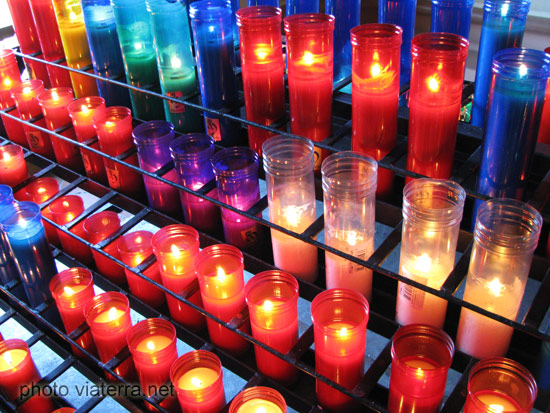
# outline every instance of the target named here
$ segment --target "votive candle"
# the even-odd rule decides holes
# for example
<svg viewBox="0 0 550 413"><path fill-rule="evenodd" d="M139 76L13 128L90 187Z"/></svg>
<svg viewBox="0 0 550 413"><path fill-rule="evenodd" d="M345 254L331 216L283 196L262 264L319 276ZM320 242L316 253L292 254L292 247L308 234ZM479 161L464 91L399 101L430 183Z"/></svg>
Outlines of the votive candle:
<svg viewBox="0 0 550 413"><path fill-rule="evenodd" d="M40 205L44 203L59 193L59 182L53 177L42 177L34 180L25 187L25 194L27 199ZM59 246L60 242L57 234L57 230L51 223L42 220L49 243ZM43 217L53 220L49 207L47 204L41 211Z"/></svg>
<svg viewBox="0 0 550 413"><path fill-rule="evenodd" d="M27 166L24 156L23 150L21 146L12 144L8 144L0 147L0 184L2 184L14 187L24 181L29 177Z"/></svg>
<svg viewBox="0 0 550 413"><path fill-rule="evenodd" d="M4 233L0 225L0 284L5 285L9 282L18 278L17 268L13 259L11 256L9 245ZM13 208L14 200L12 189L6 185L0 184L0 216L9 213L10 208ZM3 339L0 335L0 341Z"/></svg>
<svg viewBox="0 0 550 413"><path fill-rule="evenodd" d="M13 50L9 49L0 49L0 109L5 110L16 105L11 95L11 89L22 82L17 61ZM24 129L21 123L2 114L1 117L4 128L8 138L15 143L24 146L28 146ZM13 116L20 117L18 110L17 109L6 112Z"/></svg>
<svg viewBox="0 0 550 413"><path fill-rule="evenodd" d="M236 396L231 403L229 409L229 413L265 412L268 413L283 413L287 411L286 401L279 392L269 387L260 386L256 386L245 389Z"/></svg>

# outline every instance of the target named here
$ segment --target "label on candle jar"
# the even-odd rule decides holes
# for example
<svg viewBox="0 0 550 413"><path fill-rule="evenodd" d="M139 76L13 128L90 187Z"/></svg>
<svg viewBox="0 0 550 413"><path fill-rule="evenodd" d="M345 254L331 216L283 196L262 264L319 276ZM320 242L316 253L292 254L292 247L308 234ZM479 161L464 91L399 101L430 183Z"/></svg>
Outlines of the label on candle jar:
<svg viewBox="0 0 550 413"><path fill-rule="evenodd" d="M35 131L31 131L27 132L28 141L31 148L35 149L39 149L44 147L44 143L41 132Z"/></svg>
<svg viewBox="0 0 550 413"><path fill-rule="evenodd" d="M109 185L112 189L118 189L120 186L120 179L119 172L117 169L113 169L106 167L106 171Z"/></svg>
<svg viewBox="0 0 550 413"><path fill-rule="evenodd" d="M221 141L222 137L221 138L220 120L216 118L211 118L205 117L206 122L207 134L211 136L214 140L215 141Z"/></svg>
<svg viewBox="0 0 550 413"><path fill-rule="evenodd" d="M91 168L91 164L89 158L89 157L86 153L82 152L81 154L84 168L87 174L89 174L92 172Z"/></svg>
<svg viewBox="0 0 550 413"><path fill-rule="evenodd" d="M348 254L353 256L361 260L366 261L367 257L367 249L365 248L356 248L358 249L353 249L348 252ZM349 265L348 271L351 273L366 270L367 268L360 264L352 262L353 261L348 261Z"/></svg>
<svg viewBox="0 0 550 413"><path fill-rule="evenodd" d="M315 170L319 170L321 169L322 161L322 149L318 147L314 147L314 168Z"/></svg>
<svg viewBox="0 0 550 413"><path fill-rule="evenodd" d="M412 308L423 308L426 292L407 284L401 281L400 285L400 289L399 293L401 297L409 301L410 301ZM403 275L408 275L409 278L419 283L427 285L428 283L428 279L424 277L413 277L412 275L404 273Z"/></svg>
<svg viewBox="0 0 550 413"><path fill-rule="evenodd" d="M170 113L183 113L187 110L186 109L184 104L177 102L169 101L168 100ZM166 95L173 98L179 98L183 97L183 92L181 91L177 91L173 92L166 92Z"/></svg>
<svg viewBox="0 0 550 413"><path fill-rule="evenodd" d="M249 245L253 244L257 241L258 237L258 231L256 226L255 226L251 228L243 231L241 231L241 236L244 242Z"/></svg>

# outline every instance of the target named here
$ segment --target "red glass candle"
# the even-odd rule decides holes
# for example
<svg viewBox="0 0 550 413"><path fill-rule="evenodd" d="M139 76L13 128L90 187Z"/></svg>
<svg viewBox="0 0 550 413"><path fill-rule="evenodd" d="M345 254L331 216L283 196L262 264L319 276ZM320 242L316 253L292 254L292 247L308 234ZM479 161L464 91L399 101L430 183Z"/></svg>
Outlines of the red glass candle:
<svg viewBox="0 0 550 413"><path fill-rule="evenodd" d="M537 396L537 386L534 378L530 372L520 364L512 360L504 358L487 358L477 363L471 370L468 383L468 393L463 413L484 413L507 412L527 413L531 411Z"/></svg>
<svg viewBox="0 0 550 413"><path fill-rule="evenodd" d="M163 319L157 318L151 318L142 321L130 328L127 337L128 346L131 353L141 386L143 393L147 396L152 396L159 390L160 386L164 385L170 380L170 369L175 360L178 358L176 344L176 331L173 325L169 322Z"/></svg>
<svg viewBox="0 0 550 413"><path fill-rule="evenodd" d="M245 100L246 115L248 120L265 125L269 125L285 116L285 97L284 74L285 68L282 51L281 24L281 9L268 6L257 6L239 9L236 13L237 23L239 27L239 33L242 68L243 85ZM261 148L264 141L269 138L272 134L264 130L249 125L248 130L249 146L261 155Z"/></svg>
<svg viewBox="0 0 550 413"><path fill-rule="evenodd" d="M87 241L93 244L97 244L109 237L120 228L120 220L118 214L112 211L103 211L92 215L85 220L83 227ZM98 271L103 275L110 279L114 284L123 284L126 280L124 268L119 265L107 257L92 249L92 255ZM113 241L102 249L116 259L120 259L120 255L118 249L117 242Z"/></svg>
<svg viewBox="0 0 550 413"><path fill-rule="evenodd" d="M197 413L212 413L221 411L226 404L224 391L222 366L218 357L213 353L203 350L197 350L185 354L177 359L173 364L170 371L170 379L176 390L178 398L182 411Z"/></svg>
<svg viewBox="0 0 550 413"><path fill-rule="evenodd" d="M17 62L14 52L10 49L4 49L0 51L0 109L5 110L15 105L15 103L11 95L11 89L15 86L21 83L21 79ZM27 146L27 142L25 132L22 124L16 120L10 118L1 114L1 118L8 138L12 141L23 146ZM19 113L16 109L9 112L10 115L19 117Z"/></svg>
<svg viewBox="0 0 550 413"><path fill-rule="evenodd" d="M66 332L70 333L75 329L81 326L85 321L83 310L85 306L94 296L94 288L93 277L89 270L84 268L75 267L63 271L54 276L50 282L49 286L51 294L55 301ZM89 351L94 351L95 347L90 330L80 336L76 341L80 346ZM72 350L80 354L76 348Z"/></svg>
<svg viewBox="0 0 550 413"><path fill-rule="evenodd" d="M54 88L43 92L37 96L38 101L41 107L46 123L47 128L53 131L61 127L71 123L71 121L67 107L74 99L72 88ZM78 148L70 143L53 136L50 137L57 162L77 172L83 169L81 160ZM61 135L74 140L75 136L75 130L71 128L61 133Z"/></svg>
<svg viewBox="0 0 550 413"><path fill-rule="evenodd" d="M396 25L388 24L365 24L351 29L352 57L352 147L354 151L371 156L377 161L383 158L394 148L396 141L399 98L400 60L400 51L402 40L402 29ZM378 174L377 195L388 196L392 190L394 173L388 169L378 168Z"/></svg>
<svg viewBox="0 0 550 413"><path fill-rule="evenodd" d="M133 268L136 267L153 254L152 240L153 234L148 231L137 231L121 236L117 243L118 249L122 262ZM164 301L164 292L151 284L148 280L142 278L129 270L125 270L126 276L130 290L136 297L153 307L160 306ZM161 283L161 278L157 263L155 262L142 272L144 276L158 283Z"/></svg>
<svg viewBox="0 0 550 413"><path fill-rule="evenodd" d="M71 222L84 212L84 206L82 198L76 195L67 195L58 198L50 204L49 208L52 216L53 221L57 224L62 226ZM62 247L65 252L82 263L87 264L92 263L92 258L90 250L87 246L69 235L62 230L58 230L57 232ZM78 222L70 231L84 239L83 222Z"/></svg>
<svg viewBox="0 0 550 413"><path fill-rule="evenodd" d="M278 270L260 272L247 283L245 290L250 317L252 333L254 338L283 354L287 353L296 343L298 339L298 315L297 311L298 285L296 278L288 273ZM282 382L292 382L296 377L297 371L293 366L255 344L256 363L260 372L269 377Z"/></svg>
<svg viewBox="0 0 550 413"><path fill-rule="evenodd" d="M68 105L67 109L72 120L73 125L77 140L83 142L96 136L96 132L93 126L92 118L105 109L105 101L102 97L96 96L90 96L75 100ZM101 183L107 183L107 179L103 161L103 157L81 148L80 150L85 170L88 177ZM87 146L89 146L95 149L99 149L99 143L96 142Z"/></svg>
<svg viewBox="0 0 550 413"><path fill-rule="evenodd" d="M100 112L93 118L93 124L97 134L101 151L108 155L115 156L119 155L133 148L132 131L132 118L130 108L114 106ZM122 165L107 159L103 159L110 187L123 193L133 195L142 191L142 178L140 174ZM134 154L124 160L124 162L137 166L138 162L137 154Z"/></svg>
<svg viewBox="0 0 550 413"><path fill-rule="evenodd" d="M460 36L447 33L425 33L412 38L412 63L409 102L409 116L407 169L432 178L445 179L450 178L454 154L460 109L466 57L468 52L468 41Z"/></svg>
<svg viewBox="0 0 550 413"><path fill-rule="evenodd" d="M127 297L118 292L109 291L95 296L88 302L84 308L84 313L86 321L90 328L100 358L102 362L106 363L127 346L126 340L127 334L132 324L130 316L130 306ZM133 364L130 357L115 369L116 373L124 377L128 377L133 371Z"/></svg>
<svg viewBox="0 0 550 413"><path fill-rule="evenodd" d="M19 145L7 144L9 145L0 146L0 184L4 184L13 187L27 179L29 175L24 157L23 149Z"/></svg>
<svg viewBox="0 0 550 413"><path fill-rule="evenodd" d="M416 324L412 324L401 328L393 335L391 352L392 360L388 408L391 412L410 413L427 413L438 412L444 393L448 371L451 364L454 352L454 344L450 337L443 331L431 326Z"/></svg>
<svg viewBox="0 0 550 413"><path fill-rule="evenodd" d="M539 142L547 144L550 144L550 79L547 85L545 101L541 117L541 121L539 130L538 141ZM545 49L546 53L550 54L550 47Z"/></svg>
<svg viewBox="0 0 550 413"><path fill-rule="evenodd" d="M21 118L26 121L30 121L34 118L42 114L40 106L36 97L45 90L42 80L31 80L23 82L11 89L13 99L14 99ZM54 159L54 153L49 134L41 132L31 126L25 125L24 127L29 148L35 152L50 159ZM40 119L32 123L40 127L46 128L46 124L44 119Z"/></svg>
<svg viewBox="0 0 550 413"><path fill-rule="evenodd" d="M41 377L34 363L28 346L25 341L18 339L11 339L0 341L0 387L11 402L21 396L22 389L27 386L38 383ZM27 413L49 412L54 409L53 405L49 399L38 394L27 401L17 409L18 412Z"/></svg>
<svg viewBox="0 0 550 413"><path fill-rule="evenodd" d="M40 205L56 195L59 191L59 186L57 180L51 177L43 177L35 180L25 187L25 194L27 199ZM47 237L49 242L57 246L60 245L59 239L57 235L57 229L49 223L43 220L44 225ZM49 206L45 206L41 212L43 217L45 217L53 221L53 218L50 211Z"/></svg>
<svg viewBox="0 0 550 413"><path fill-rule="evenodd" d="M326 14L295 14L284 18L284 26L287 38L289 98L290 103L291 133L309 138L316 142L320 142L331 134L332 95L333 79L333 41L334 17ZM322 159L321 155L326 156L319 148L315 148L315 171L320 170Z"/></svg>
<svg viewBox="0 0 550 413"><path fill-rule="evenodd" d="M197 231L192 227L185 225L177 224L167 226L156 232L152 239L153 251L156 257L163 285L175 293L179 293L196 278L193 261L199 250L199 236ZM183 325L194 330L198 330L204 326L205 321L202 315L181 301L166 293L167 304L172 318ZM198 291L186 299L195 304L202 307L202 300Z"/></svg>
<svg viewBox="0 0 550 413"><path fill-rule="evenodd" d="M244 269L243 256L239 249L233 246L224 244L208 246L198 253L194 260L194 267L199 281L202 300L205 310L223 321L228 322L246 306L245 300L244 281L243 273ZM248 347L248 342L212 319L207 318L207 326L212 343L234 354L243 353Z"/></svg>
<svg viewBox="0 0 550 413"><path fill-rule="evenodd" d="M287 411L286 406L286 402L282 395L272 388L260 386L256 386L244 390L237 395L230 404L229 413L254 413L258 412L273 413L283 413Z"/></svg>
<svg viewBox="0 0 550 413"><path fill-rule="evenodd" d="M363 369L365 352L366 330L369 314L369 306L365 297L354 290L342 289L329 289L317 295L312 302L311 311L314 329L316 372L343 386L347 389L351 390L357 385L363 374ZM348 409L353 403L352 399L317 379L316 386L317 399L326 408L332 410Z"/></svg>
<svg viewBox="0 0 550 413"><path fill-rule="evenodd" d="M65 57L53 6L52 0L28 0L32 13L37 31L42 52L45 60L50 62L54 62ZM52 87L72 87L69 73L67 70L55 67L51 65L47 65L47 69Z"/></svg>

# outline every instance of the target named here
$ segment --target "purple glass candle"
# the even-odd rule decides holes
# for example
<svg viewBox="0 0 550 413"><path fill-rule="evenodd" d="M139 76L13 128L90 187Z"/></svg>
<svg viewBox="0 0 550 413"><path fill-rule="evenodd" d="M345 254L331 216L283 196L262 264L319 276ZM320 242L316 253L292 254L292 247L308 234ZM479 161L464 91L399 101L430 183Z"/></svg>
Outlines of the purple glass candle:
<svg viewBox="0 0 550 413"><path fill-rule="evenodd" d="M206 134L195 133L184 135L174 140L170 146L170 150L180 184L196 192L215 177L211 162L215 150L213 138ZM201 231L212 231L219 225L219 207L209 201L181 190L180 195L186 223ZM213 189L207 195L217 199L217 189Z"/></svg>
<svg viewBox="0 0 550 413"><path fill-rule="evenodd" d="M212 157L212 164L216 177L218 192L218 197L221 201L245 212L256 203L260 198L258 172L258 155L253 149L242 147L232 147L221 150ZM241 248L248 248L253 246L258 242L261 228L255 221L227 209L223 208L221 214L225 238L227 242Z"/></svg>
<svg viewBox="0 0 550 413"><path fill-rule="evenodd" d="M135 144L137 148L140 167L148 172L155 172L171 161L169 146L175 135L173 124L166 121L158 120L144 123L133 129L132 136ZM145 187L150 207L169 214L176 214L181 211L178 199L178 189L149 176L143 175ZM177 182L177 173L173 168L162 177L173 182Z"/></svg>

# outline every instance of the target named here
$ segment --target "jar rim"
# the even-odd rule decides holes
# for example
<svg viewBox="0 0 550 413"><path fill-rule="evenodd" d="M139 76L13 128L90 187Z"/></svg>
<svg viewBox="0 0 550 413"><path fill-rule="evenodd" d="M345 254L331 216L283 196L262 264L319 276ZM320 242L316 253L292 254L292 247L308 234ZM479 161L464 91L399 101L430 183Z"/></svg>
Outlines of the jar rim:
<svg viewBox="0 0 550 413"><path fill-rule="evenodd" d="M189 4L189 18L193 20L207 21L211 21L216 20L220 18L225 18L231 15L231 10L228 6L227 1L215 0L198 0L200 1L195 1Z"/></svg>
<svg viewBox="0 0 550 413"><path fill-rule="evenodd" d="M509 80L523 81L530 80L546 80L550 75L550 55L542 51L532 49L518 48L509 48L497 51L493 57L492 72Z"/></svg>
<svg viewBox="0 0 550 413"><path fill-rule="evenodd" d="M258 155L253 149L245 147L229 147L221 150L212 156L211 161L216 176L222 177L226 179L236 179L247 176L257 175L259 166ZM224 168L220 167L225 164Z"/></svg>
<svg viewBox="0 0 550 413"><path fill-rule="evenodd" d="M214 140L210 135L199 133L189 133L176 138L171 142L169 148L173 159L190 160L210 158L215 152ZM194 151L185 151L191 149Z"/></svg>
<svg viewBox="0 0 550 413"><path fill-rule="evenodd" d="M266 173L282 176L292 176L303 175L309 173L313 173L314 165L314 144L310 139L299 137L290 137L282 135L275 135L266 140L262 146L263 167Z"/></svg>
<svg viewBox="0 0 550 413"><path fill-rule="evenodd" d="M173 139L175 135L175 127L171 122L164 120L154 120L152 121L144 122L134 128L132 132L133 142L138 146L157 145Z"/></svg>
<svg viewBox="0 0 550 413"><path fill-rule="evenodd" d="M284 29L287 35L303 33L308 33L331 32L334 30L335 18L331 15L323 13L299 13L284 17Z"/></svg>
<svg viewBox="0 0 550 413"><path fill-rule="evenodd" d="M105 99L101 97L97 96L88 96L77 99L73 101L66 107L70 114L74 113L78 113L82 112L82 107L85 107L89 109L95 109L105 107Z"/></svg>
<svg viewBox="0 0 550 413"><path fill-rule="evenodd" d="M260 5L256 6L251 6L242 8L236 11L236 22L238 26L246 27L248 29L254 29L261 30L266 28L266 26L275 25L280 25L282 18L282 10L277 7L265 5Z"/></svg>
<svg viewBox="0 0 550 413"><path fill-rule="evenodd" d="M412 38L411 53L416 59L433 59L435 58L448 61L462 61L466 59L468 53L469 41L458 34L439 32L420 33Z"/></svg>
<svg viewBox="0 0 550 413"><path fill-rule="evenodd" d="M363 308L363 312L358 323L352 327L347 328L351 335L358 331L365 329L369 319L369 304L366 298L355 290L343 288L339 288L337 289L330 289L323 291L316 296L314 298L311 303L311 314L312 322L320 326L326 335L337 335L341 329L328 326L320 323L320 321L317 315L319 309L326 305L334 306L334 301L342 301L346 300L351 301Z"/></svg>
<svg viewBox="0 0 550 413"><path fill-rule="evenodd" d="M531 0L485 0L483 7L485 13L497 14L503 17L517 18L522 19L526 18L531 4Z"/></svg>
<svg viewBox="0 0 550 413"><path fill-rule="evenodd" d="M403 29L399 26L388 23L370 23L357 26L351 29L351 41L352 45L364 48L373 47L378 47L383 46L384 48L393 47L399 47L402 43L402 35Z"/></svg>
<svg viewBox="0 0 550 413"><path fill-rule="evenodd" d="M329 155L323 162L321 168L323 192L334 194L344 197L364 197L376 191L377 184L378 164L376 160L370 156L361 154L351 151L341 151ZM350 175L356 171L357 176ZM349 172L350 176L345 176Z"/></svg>

